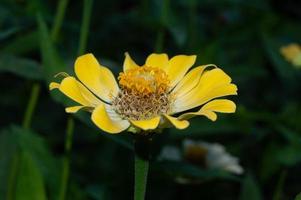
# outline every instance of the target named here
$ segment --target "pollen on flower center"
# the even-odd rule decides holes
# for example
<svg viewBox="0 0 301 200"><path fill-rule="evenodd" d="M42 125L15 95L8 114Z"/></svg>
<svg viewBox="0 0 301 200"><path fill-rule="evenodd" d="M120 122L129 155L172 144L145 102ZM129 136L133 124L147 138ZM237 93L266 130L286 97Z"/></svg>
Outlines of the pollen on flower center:
<svg viewBox="0 0 301 200"><path fill-rule="evenodd" d="M144 66L142 67L130 69L125 72L120 73L119 78L118 76L120 86L124 89L141 94L147 95L151 93L164 93L168 89L169 83L168 77L166 73L162 70L158 68L154 67Z"/></svg>
<svg viewBox="0 0 301 200"><path fill-rule="evenodd" d="M162 70L158 68L146 66L130 69L125 72L120 73L118 78L121 89L117 96L113 100L112 104L116 112L124 118L132 120L143 120L152 118L161 114L167 113L170 107L170 100L171 98L168 92L169 86L169 80L167 74Z"/></svg>

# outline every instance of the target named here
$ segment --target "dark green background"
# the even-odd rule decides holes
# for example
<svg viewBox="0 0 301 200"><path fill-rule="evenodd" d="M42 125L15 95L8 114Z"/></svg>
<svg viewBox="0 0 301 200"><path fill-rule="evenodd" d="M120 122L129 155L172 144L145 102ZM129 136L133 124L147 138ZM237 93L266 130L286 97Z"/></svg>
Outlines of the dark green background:
<svg viewBox="0 0 301 200"><path fill-rule="evenodd" d="M51 38L57 5L59 1L45 0L0 0L0 127L0 199L6 199L8 188L11 184L16 199L25 200L42 200L45 194L49 200L57 199L62 171L62 162L65 154L64 147L68 115L64 111L64 104L70 103L57 92L49 93L48 84L50 80L54 80L53 75L61 71L72 73L74 61L77 57L82 25L83 6L92 3L92 12L87 11L87 17L91 14L87 45L84 52L92 52L103 63L110 67L116 76L121 69L125 52L129 52L139 65L143 63L147 55L153 52L166 52L171 56L179 54L198 54L197 64L213 63L219 66L231 76L239 91L239 95L231 98L238 104L237 113L229 115L220 114L216 123L202 117L192 120L189 128L183 131L172 129L154 138L153 153L154 158L151 164L146 199L188 199L257 200L261 199L292 200L301 190L301 140L300 71L284 60L278 51L281 46L294 42L301 43L301 1L227 0L204 1L190 0L152 0L70 1L59 33L56 38ZM98 130L89 120L88 116L81 112L74 117L75 124L73 146L70 155L70 177L67 192L67 199L89 199L93 200L133 199L133 161L132 138L129 134L109 135ZM246 172L241 177L218 171L208 171L194 168L186 163L163 163L156 161L156 156L167 143L180 145L184 138L190 138L220 143L226 146L228 151L239 158ZM41 88L30 128L21 127L33 86ZM192 176L202 181L198 184L184 185L176 184L173 178L178 175ZM16 171L15 177L11 175L12 171Z"/></svg>

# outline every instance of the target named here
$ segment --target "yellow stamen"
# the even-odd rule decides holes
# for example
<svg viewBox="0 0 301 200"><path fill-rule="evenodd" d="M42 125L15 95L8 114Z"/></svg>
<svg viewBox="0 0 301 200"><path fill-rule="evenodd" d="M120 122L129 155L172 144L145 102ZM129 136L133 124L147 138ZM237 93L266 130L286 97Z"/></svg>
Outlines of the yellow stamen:
<svg viewBox="0 0 301 200"><path fill-rule="evenodd" d="M120 86L124 89L142 95L148 95L154 93L161 94L166 92L168 88L169 84L168 76L167 75L164 71L160 69L155 67L143 66L144 67L139 67L130 69L124 72L120 73L119 78L118 76Z"/></svg>

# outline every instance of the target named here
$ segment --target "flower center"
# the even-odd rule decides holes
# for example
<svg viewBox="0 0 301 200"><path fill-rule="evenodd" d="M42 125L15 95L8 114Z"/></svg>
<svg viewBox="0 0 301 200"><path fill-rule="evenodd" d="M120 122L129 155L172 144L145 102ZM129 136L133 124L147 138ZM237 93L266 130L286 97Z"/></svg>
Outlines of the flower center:
<svg viewBox="0 0 301 200"><path fill-rule="evenodd" d="M208 150L199 145L191 145L187 147L184 153L184 159L193 164L195 164L204 167L206 167L206 159L208 152Z"/></svg>
<svg viewBox="0 0 301 200"><path fill-rule="evenodd" d="M119 78L118 76L119 82L122 88L132 92L144 95L148 95L151 93L165 93L168 88L169 82L167 74L162 70L158 68L146 66L130 69L125 72L120 73Z"/></svg>
<svg viewBox="0 0 301 200"><path fill-rule="evenodd" d="M120 73L119 77L118 77L121 90L117 96L113 101L112 104L116 112L124 118L134 120L142 120L149 119L164 113L168 112L170 105L170 96L168 92L169 86L169 80L167 74L162 70L158 68L146 66L130 69L124 72Z"/></svg>

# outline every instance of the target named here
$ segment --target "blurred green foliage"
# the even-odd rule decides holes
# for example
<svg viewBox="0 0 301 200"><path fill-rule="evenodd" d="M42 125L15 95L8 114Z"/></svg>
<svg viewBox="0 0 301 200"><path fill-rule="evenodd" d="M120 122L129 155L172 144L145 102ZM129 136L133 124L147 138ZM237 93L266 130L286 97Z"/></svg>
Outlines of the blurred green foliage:
<svg viewBox="0 0 301 200"><path fill-rule="evenodd" d="M85 1L2 0L0 4L0 70L1 90L0 107L1 111L0 156L0 199L36 200L51 199L59 199L63 167L66 156L70 159L70 176L66 193L66 199L78 200L83 199L133 199L133 170L134 164L132 138L129 134L111 135L102 132L91 123L87 113L76 113L73 146L70 154L66 155L64 149L66 127L68 115L64 111L64 105L70 105L69 101L57 92L49 93L48 85L56 73L63 71L73 74L73 63L78 53L92 52L117 75L122 68L122 64L124 52L128 52L141 64L147 55L153 52L167 52L170 56L178 54L198 54L197 64L215 63L230 75L239 88L239 95L233 98L238 105L237 114L224 116L220 114L218 121L214 123L202 117L192 120L190 127L183 131L172 129L155 136L153 147L153 159L150 168L147 199L226 199L255 200L260 199L287 200L294 199L301 190L301 123L300 83L301 73L282 58L279 52L280 47L291 42L301 43L301 3L296 0L283 1L277 0L250 1L238 0L186 0L143 0ZM186 163L157 161L156 157L165 144L180 144L184 138L199 139L224 144L229 151L240 158L245 174L241 176L235 176L225 172L202 170ZM33 85L40 85L37 103L33 111L32 120L28 119L29 127L22 125ZM175 175L190 176L200 180L199 184L183 185L176 183L174 179ZM58 4L62 16L56 18Z"/></svg>

